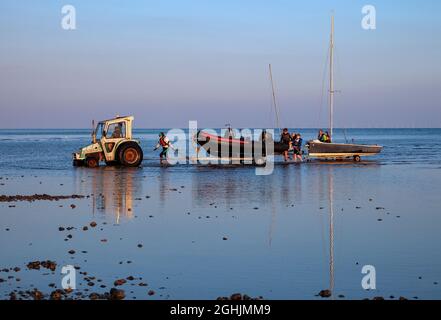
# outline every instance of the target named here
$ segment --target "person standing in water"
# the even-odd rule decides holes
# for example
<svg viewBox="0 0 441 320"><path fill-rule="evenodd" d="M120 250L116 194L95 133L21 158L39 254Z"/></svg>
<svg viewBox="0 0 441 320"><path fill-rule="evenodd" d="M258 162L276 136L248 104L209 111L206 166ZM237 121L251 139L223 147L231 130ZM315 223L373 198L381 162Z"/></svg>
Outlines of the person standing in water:
<svg viewBox="0 0 441 320"><path fill-rule="evenodd" d="M159 147L162 147L162 150L160 154L160 161L162 164L164 156L166 159L167 157L167 153L169 149L170 148L174 150L176 150L175 149L169 140L164 133L165 132L160 132L159 135L159 139L157 144L155 148L154 147L155 152Z"/></svg>
<svg viewBox="0 0 441 320"><path fill-rule="evenodd" d="M293 144L294 156L293 155L294 161L297 161L297 157L301 162L303 161L302 156L302 145L303 141L301 137L300 133L296 133L298 134L295 134L292 144Z"/></svg>
<svg viewBox="0 0 441 320"><path fill-rule="evenodd" d="M284 128L282 132L280 142L287 145L288 147L288 149L287 150L283 152L284 160L284 161L288 161L289 159L289 150L288 150L291 145L290 145L292 140L291 136L289 133L287 128Z"/></svg>

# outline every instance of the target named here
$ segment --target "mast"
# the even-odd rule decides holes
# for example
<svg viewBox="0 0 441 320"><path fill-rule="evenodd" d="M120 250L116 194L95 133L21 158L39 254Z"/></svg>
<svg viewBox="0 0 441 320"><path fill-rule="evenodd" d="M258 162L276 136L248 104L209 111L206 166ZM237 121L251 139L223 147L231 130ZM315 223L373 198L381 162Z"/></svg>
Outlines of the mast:
<svg viewBox="0 0 441 320"><path fill-rule="evenodd" d="M329 130L331 141L333 141L333 120L334 98L334 14L332 14L331 17L331 25L330 46L330 77L329 98Z"/></svg>
<svg viewBox="0 0 441 320"><path fill-rule="evenodd" d="M280 132L280 127L279 116L278 107L277 107L275 91L273 79L272 72L272 68L270 63L269 66L269 72L271 84L272 92L272 98L275 110L276 120L276 125Z"/></svg>

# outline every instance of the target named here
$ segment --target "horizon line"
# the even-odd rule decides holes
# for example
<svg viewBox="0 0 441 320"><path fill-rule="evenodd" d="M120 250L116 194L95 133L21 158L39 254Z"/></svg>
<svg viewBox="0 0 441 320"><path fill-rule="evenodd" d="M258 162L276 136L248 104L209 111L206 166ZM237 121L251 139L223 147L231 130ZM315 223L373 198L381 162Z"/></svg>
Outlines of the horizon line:
<svg viewBox="0 0 441 320"><path fill-rule="evenodd" d="M375 130L380 129L433 129L441 129L441 125L440 127L333 127L334 130L360 129L371 129ZM0 131L15 130L90 130L93 128L80 128L76 127L68 128L55 128L45 127L47 128L39 127L28 127L26 128L0 128ZM133 128L133 130L147 130L178 129L188 129L188 127L141 127L139 128ZM262 127L256 127L252 128L248 127L230 127L233 129L267 129L280 130L284 128ZM291 129L329 129L326 127L285 127ZM211 127L197 128L202 130L207 129L226 129L227 127L223 126L221 127Z"/></svg>

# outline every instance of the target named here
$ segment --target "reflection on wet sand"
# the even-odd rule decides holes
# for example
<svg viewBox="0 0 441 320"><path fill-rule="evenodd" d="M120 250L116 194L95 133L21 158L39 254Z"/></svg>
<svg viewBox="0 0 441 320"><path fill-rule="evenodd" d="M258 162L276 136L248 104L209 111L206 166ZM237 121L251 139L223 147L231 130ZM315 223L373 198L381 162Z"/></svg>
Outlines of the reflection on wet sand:
<svg viewBox="0 0 441 320"><path fill-rule="evenodd" d="M277 175L261 176L256 176L254 170L247 168L227 169L217 168L210 171L204 168L199 168L192 173L192 198L194 206L203 207L214 203L218 206L228 209L232 207L248 207L263 206L273 202L281 200L285 204L291 203L293 199L289 199L289 185L283 185L284 182L279 180L281 178ZM235 170L244 170L236 174ZM285 196L279 197L283 191ZM289 180L285 182L291 183Z"/></svg>
<svg viewBox="0 0 441 320"><path fill-rule="evenodd" d="M269 246L271 246L276 224L278 211L287 211L295 212L297 203L308 202L317 203L317 210L320 204L328 208L327 222L322 229L322 236L324 247L328 248L323 253L329 264L326 279L329 272L329 282L326 290L330 297L334 297L334 180L334 171L339 169L331 165L295 166L280 166L273 175L264 177L254 175L252 171L247 175L235 175L232 169L218 169L214 172L194 172L193 177L193 200L195 205L203 207L215 203L228 209L233 206L244 207L259 204L270 213L269 230ZM354 183L349 176L339 187L340 192L346 195ZM377 167L373 166L373 173L377 171Z"/></svg>
<svg viewBox="0 0 441 320"><path fill-rule="evenodd" d="M93 170L75 170L77 183L80 187L82 192L90 194L92 203L92 212L94 215L96 211L106 214L114 214L117 225L120 221L120 217L124 217L129 219L133 217L134 213L134 199L142 194L142 171L136 168L101 167ZM84 182L88 180L88 183L78 183L78 181Z"/></svg>
<svg viewBox="0 0 441 320"><path fill-rule="evenodd" d="M165 205L167 199L167 195L168 195L171 188L172 188L170 182L170 176L168 171L165 167L163 171L162 169L159 178L159 194L160 206L163 208Z"/></svg>
<svg viewBox="0 0 441 320"><path fill-rule="evenodd" d="M337 202L351 195L353 189L359 182L356 176L350 175L344 166L324 164L278 166L271 176L256 176L253 168L207 168L199 167L191 170L191 191L192 208L205 208L214 204L228 214L233 209L235 214L252 210L258 207L264 214L268 214L268 233L261 234L264 238L268 237L268 245L271 247L276 230L278 214L295 214L296 210L310 208L312 214L318 213L323 220L322 234L324 251L323 256L326 261L326 267L323 278L323 286L328 293L328 297L334 298L334 194L337 198ZM93 209L107 214L113 213L118 224L121 217L131 218L134 214L134 200L142 197L142 170L134 169L108 167L95 170L76 170L78 184L83 188L83 194L92 194ZM173 177L173 172L166 169L161 171L159 175L155 177L157 185L153 188L158 191L159 206L168 208L175 195L169 191L179 187ZM381 171L380 166L370 165L365 167L371 179L377 179ZM90 181L89 185L79 182ZM338 177L338 183L333 183ZM323 215L326 209L328 214Z"/></svg>
<svg viewBox="0 0 441 320"><path fill-rule="evenodd" d="M376 176L382 167L375 161L367 161L355 164L351 161L315 161L310 163L294 164L282 164L276 166L273 174L266 176L257 176L252 168L241 167L233 168L225 168L219 167L211 168L197 167L192 172L193 201L196 206L205 206L211 203L222 205L227 209L231 206L258 205L262 206L273 202L279 205L289 206L294 203L305 201L312 196L319 201L326 201L328 197L328 184L329 168L337 170L355 166L360 166L369 170ZM346 191L350 192L352 187L358 183L353 177L348 176L344 184L339 186L339 191L342 195ZM166 183L167 179L161 177L161 183Z"/></svg>
<svg viewBox="0 0 441 320"><path fill-rule="evenodd" d="M328 191L329 199L328 197L329 203L329 264L330 280L329 278L330 284L329 289L332 297L334 297L333 292L334 294L334 204L333 200L334 192L334 183L333 168L329 166L328 175Z"/></svg>

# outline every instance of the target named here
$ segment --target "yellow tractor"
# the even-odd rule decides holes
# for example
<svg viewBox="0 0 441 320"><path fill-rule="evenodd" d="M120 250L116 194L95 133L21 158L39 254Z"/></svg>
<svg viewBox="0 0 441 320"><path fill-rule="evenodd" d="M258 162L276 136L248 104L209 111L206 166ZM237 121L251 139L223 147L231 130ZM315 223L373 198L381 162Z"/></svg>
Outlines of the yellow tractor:
<svg viewBox="0 0 441 320"><path fill-rule="evenodd" d="M93 121L92 144L82 148L77 152L73 154L73 166L85 166L93 168L99 166L100 161L104 161L107 165L119 165L132 167L136 167L140 165L143 159L143 152L140 145L140 141L132 139L132 124L135 117L131 116L120 117L118 115L116 118L99 122L95 128Z"/></svg>

